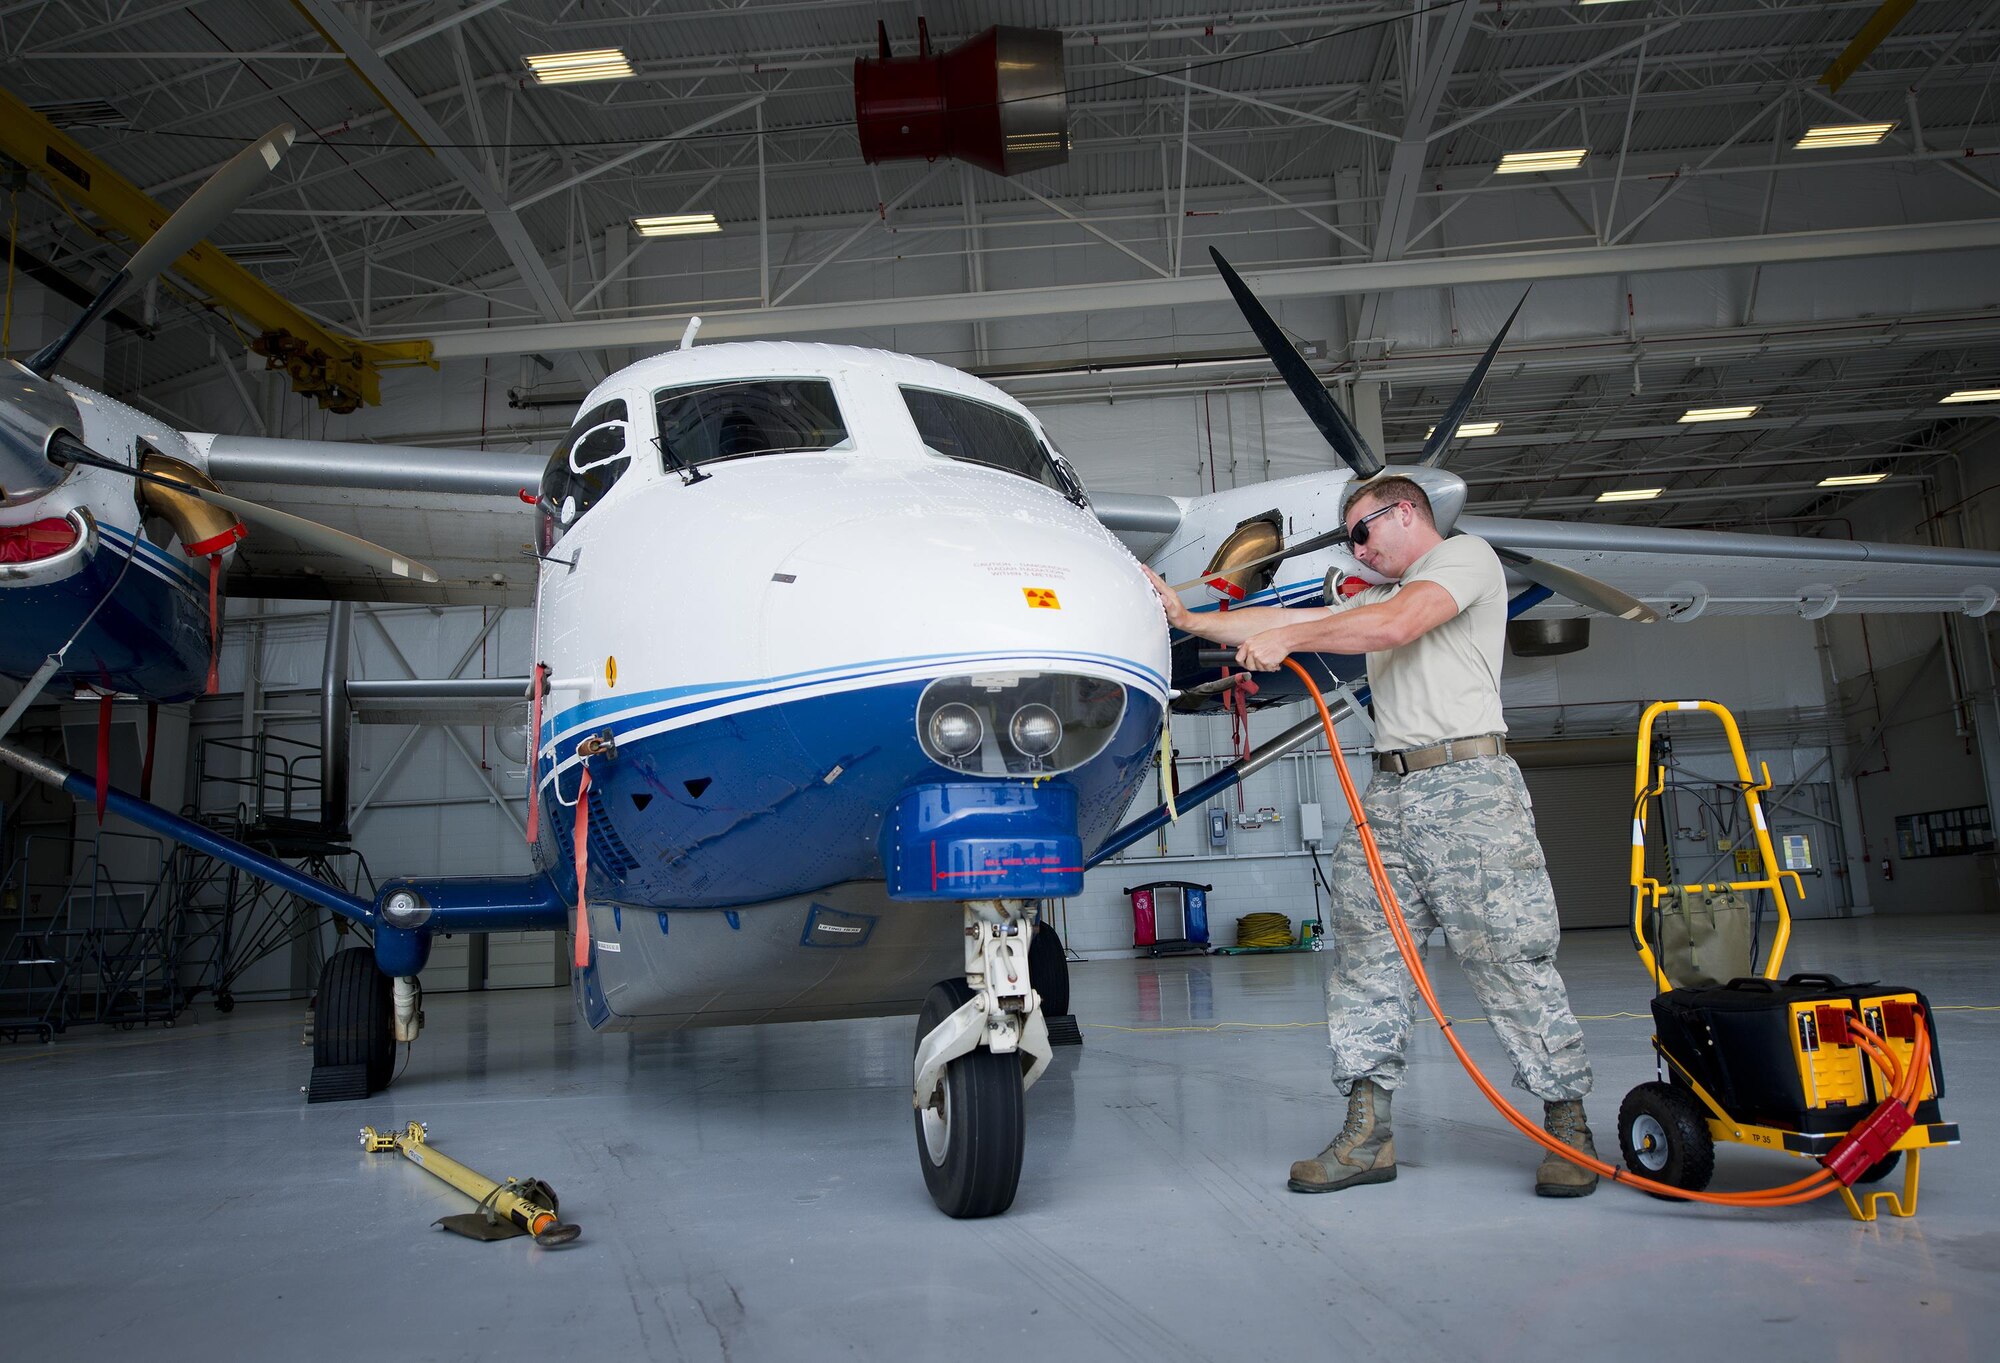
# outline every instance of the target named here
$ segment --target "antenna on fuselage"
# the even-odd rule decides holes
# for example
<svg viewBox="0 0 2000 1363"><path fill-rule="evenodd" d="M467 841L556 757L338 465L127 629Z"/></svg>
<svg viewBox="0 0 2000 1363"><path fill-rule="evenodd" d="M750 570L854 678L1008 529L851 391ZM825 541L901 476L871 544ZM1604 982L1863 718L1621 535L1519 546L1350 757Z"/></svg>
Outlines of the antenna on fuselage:
<svg viewBox="0 0 2000 1363"><path fill-rule="evenodd" d="M690 317L680 342L679 349L684 351L691 348L702 325L702 318L697 315Z"/></svg>

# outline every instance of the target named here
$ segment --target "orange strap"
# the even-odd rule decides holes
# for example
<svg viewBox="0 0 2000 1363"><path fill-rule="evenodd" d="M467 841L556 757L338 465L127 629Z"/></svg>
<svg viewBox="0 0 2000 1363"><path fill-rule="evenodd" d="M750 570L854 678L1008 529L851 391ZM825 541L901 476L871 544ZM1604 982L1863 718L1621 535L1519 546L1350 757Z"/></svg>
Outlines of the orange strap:
<svg viewBox="0 0 2000 1363"><path fill-rule="evenodd" d="M577 895L574 965L579 972L588 966L590 954L590 932L586 898L588 862L588 811L590 776L587 764L582 770L576 807L574 837Z"/></svg>
<svg viewBox="0 0 2000 1363"><path fill-rule="evenodd" d="M538 841L540 799L539 790L539 752L544 690L548 667L543 663L537 663L534 669L531 688L531 731L529 747L528 791L529 801L525 834L526 840L531 845Z"/></svg>
<svg viewBox="0 0 2000 1363"><path fill-rule="evenodd" d="M98 826L102 827L106 816L110 754L110 727L115 694L100 693L97 728L95 813Z"/></svg>
<svg viewBox="0 0 2000 1363"><path fill-rule="evenodd" d="M218 692L218 683L220 621L219 608L219 584L222 566L222 557L220 553L209 555L209 613L211 653L206 683L206 693L212 695Z"/></svg>
<svg viewBox="0 0 2000 1363"><path fill-rule="evenodd" d="M143 800L151 802L156 750L158 706L157 701L147 701L147 735L142 767L139 796Z"/></svg>

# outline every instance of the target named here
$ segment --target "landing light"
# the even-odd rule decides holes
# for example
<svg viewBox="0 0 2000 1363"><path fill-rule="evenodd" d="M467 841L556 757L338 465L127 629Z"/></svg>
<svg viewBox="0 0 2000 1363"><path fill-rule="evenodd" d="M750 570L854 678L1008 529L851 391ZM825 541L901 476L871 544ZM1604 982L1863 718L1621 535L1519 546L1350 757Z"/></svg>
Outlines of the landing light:
<svg viewBox="0 0 2000 1363"><path fill-rule="evenodd" d="M1016 711L1009 725L1009 738L1016 750L1029 757L1042 758L1055 751L1062 739L1062 727L1059 717L1047 706L1037 703L1031 703Z"/></svg>
<svg viewBox="0 0 2000 1363"><path fill-rule="evenodd" d="M931 740L940 751L953 758L961 758L977 750L983 738L984 726L978 713L970 707L961 703L952 703L941 707L932 715L929 726Z"/></svg>

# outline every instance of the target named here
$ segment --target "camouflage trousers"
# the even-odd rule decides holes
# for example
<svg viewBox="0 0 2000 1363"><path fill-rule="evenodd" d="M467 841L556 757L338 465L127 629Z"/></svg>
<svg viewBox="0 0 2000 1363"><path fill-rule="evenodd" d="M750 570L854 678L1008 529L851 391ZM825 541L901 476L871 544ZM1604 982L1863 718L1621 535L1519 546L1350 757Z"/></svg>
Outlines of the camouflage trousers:
<svg viewBox="0 0 2000 1363"><path fill-rule="evenodd" d="M1362 800L1406 921L1419 943L1440 926L1515 1067L1517 1085L1546 1100L1579 1099L1590 1091L1592 1075L1581 1032L1555 964L1559 932L1556 909L1524 782L1513 759L1501 756L1471 760L1406 775L1378 773ZM1326 987L1333 1076L1343 1094L1364 1077L1392 1091L1403 1082L1415 987L1387 928L1358 837L1349 835L1333 855L1331 931L1335 953Z"/></svg>

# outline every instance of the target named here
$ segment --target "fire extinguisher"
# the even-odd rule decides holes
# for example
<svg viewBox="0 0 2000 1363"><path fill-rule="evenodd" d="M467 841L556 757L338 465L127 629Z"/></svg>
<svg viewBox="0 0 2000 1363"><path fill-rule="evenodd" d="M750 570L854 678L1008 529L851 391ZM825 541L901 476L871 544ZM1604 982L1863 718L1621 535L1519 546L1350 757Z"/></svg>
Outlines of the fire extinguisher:
<svg viewBox="0 0 2000 1363"><path fill-rule="evenodd" d="M1894 877L1892 860L1885 856L1880 863L1882 875L1885 881L1893 881Z"/></svg>

